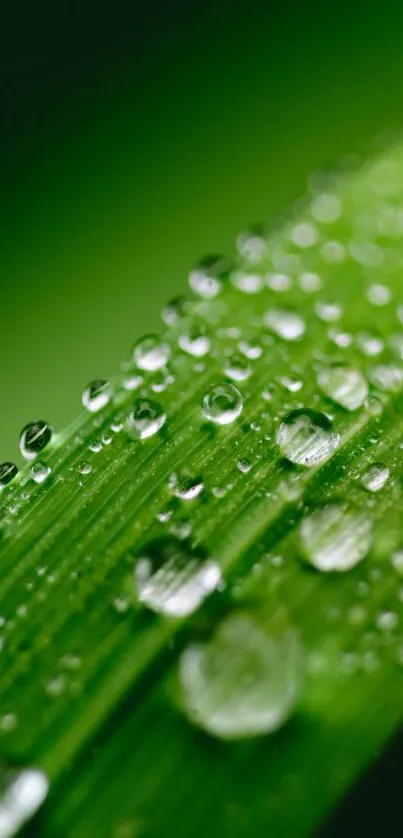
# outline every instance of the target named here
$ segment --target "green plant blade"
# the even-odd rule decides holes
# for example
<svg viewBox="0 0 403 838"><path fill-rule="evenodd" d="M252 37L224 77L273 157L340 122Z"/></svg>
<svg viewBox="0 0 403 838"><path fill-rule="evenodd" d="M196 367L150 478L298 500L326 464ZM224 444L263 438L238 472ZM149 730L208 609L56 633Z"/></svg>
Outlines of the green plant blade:
<svg viewBox="0 0 403 838"><path fill-rule="evenodd" d="M403 270L403 150L398 146L353 173L314 179L311 196L269 234L251 233L239 239L236 266L194 272L190 279L200 298L174 310L175 320L157 341L137 344L133 360L114 378L111 399L106 385L93 386L83 399L91 408L100 397L99 412L82 415L72 428L57 436L3 493L0 556L3 579L0 597L1 632L0 753L12 765L36 765L48 775L52 791L40 817L41 836L150 836L202 834L260 834L266 827L275 835L307 835L399 724L403 680L401 505L402 492L403 320L402 278ZM185 714L178 684L178 662L189 645L203 643L227 617L240 612L256 616L270 634L273 614L281 613L302 641L304 684L290 720L278 732L250 741L230 742L196 729ZM143 556L174 542L176 555L188 554L183 577L169 571L151 590L135 576ZM205 590L191 563L216 572L223 582ZM231 654L218 675L231 700L240 687L231 688ZM248 663L238 673L248 678Z"/></svg>

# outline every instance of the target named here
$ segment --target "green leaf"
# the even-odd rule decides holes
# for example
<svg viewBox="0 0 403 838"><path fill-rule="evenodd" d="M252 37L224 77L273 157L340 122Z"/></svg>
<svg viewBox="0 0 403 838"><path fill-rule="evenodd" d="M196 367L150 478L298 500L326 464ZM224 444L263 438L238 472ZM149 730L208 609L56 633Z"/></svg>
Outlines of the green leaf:
<svg viewBox="0 0 403 838"><path fill-rule="evenodd" d="M400 721L403 684L402 529L403 285L403 149L398 146L354 172L312 177L309 196L269 231L252 230L240 236L231 265L218 258L204 261L189 276L195 299L166 306L162 336L140 340L112 383L94 382L83 393L86 409L71 428L50 438L47 424L25 429L23 449L33 460L3 488L1 516L1 624L0 751L8 766L35 766L49 778L50 795L33 828L42 836L69 835L73 838L184 835L263 834L303 836L309 833L384 743Z"/></svg>

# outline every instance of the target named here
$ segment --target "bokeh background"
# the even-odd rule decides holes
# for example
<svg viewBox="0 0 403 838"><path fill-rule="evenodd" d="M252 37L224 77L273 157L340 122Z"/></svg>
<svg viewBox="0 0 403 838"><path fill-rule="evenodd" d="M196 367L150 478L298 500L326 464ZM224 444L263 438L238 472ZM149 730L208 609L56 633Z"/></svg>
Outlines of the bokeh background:
<svg viewBox="0 0 403 838"><path fill-rule="evenodd" d="M309 172L336 164L345 154L368 154L377 136L403 129L403 0L381 2L273 0L176 0L52 1L13 0L2 12L0 39L0 193L1 197L0 256L1 327L0 332L0 459L18 459L18 430L30 419L45 418L60 428L73 419L80 408L81 391L89 380L112 374L139 334L159 328L159 312L166 298L186 291L188 269L207 252L231 252L236 234L251 223L279 214L303 192ZM376 819L370 793L382 783L389 809L393 808L395 767L402 764L402 743L340 811L328 834L355 834L356 818L367 831Z"/></svg>
<svg viewBox="0 0 403 838"><path fill-rule="evenodd" d="M2 221L0 228L1 319L0 340L1 374L0 459L17 457L18 430L32 418L46 418L60 428L76 416L83 387L89 380L111 374L139 334L158 328L160 307L169 296L185 291L188 268L205 252L231 252L235 235L247 225L279 213L303 192L309 171L337 163L345 153L366 153L377 134L403 126L403 10L401 1L378 4L349 2L198 0L140 0L35 2L15 0L2 10L0 41L1 84L0 149Z"/></svg>

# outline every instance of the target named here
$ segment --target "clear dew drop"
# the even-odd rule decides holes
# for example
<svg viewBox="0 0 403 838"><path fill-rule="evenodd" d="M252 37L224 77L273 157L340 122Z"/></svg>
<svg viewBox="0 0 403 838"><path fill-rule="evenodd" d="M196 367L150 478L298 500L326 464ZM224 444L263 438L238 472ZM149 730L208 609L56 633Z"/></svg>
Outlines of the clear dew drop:
<svg viewBox="0 0 403 838"><path fill-rule="evenodd" d="M139 439L143 440L156 434L162 427L166 420L166 415L162 407L158 402L148 399L137 399L134 403L131 411L127 419L127 428L130 436L135 439Z"/></svg>
<svg viewBox="0 0 403 838"><path fill-rule="evenodd" d="M12 769L0 762L0 838L11 838L32 818L44 801L48 793L49 783L45 773L35 768L24 768Z"/></svg>
<svg viewBox="0 0 403 838"><path fill-rule="evenodd" d="M390 302L391 298L391 293L390 289L386 286L378 283L374 283L368 287L366 295L368 300L372 305L380 307L386 305Z"/></svg>
<svg viewBox="0 0 403 838"><path fill-rule="evenodd" d="M260 622L249 614L240 612L229 616L221 622L210 640L204 643L190 645L182 654L179 663L179 675L184 708L190 721L211 735L228 740L255 737L270 733L281 727L292 713L300 696L302 685L303 655L298 636L293 627L283 620L279 625L273 617L270 624Z"/></svg>
<svg viewBox="0 0 403 838"><path fill-rule="evenodd" d="M264 231L258 226L242 233L237 239L237 250L244 260L250 264L257 264L263 260L267 252L267 242L264 237Z"/></svg>
<svg viewBox="0 0 403 838"><path fill-rule="evenodd" d="M318 301L315 305L315 310L317 315L322 321L331 323L339 320L342 314L342 310L341 306L337 303L326 302L322 301Z"/></svg>
<svg viewBox="0 0 403 838"><path fill-rule="evenodd" d="M0 466L0 490L7 486L8 484L14 480L18 473L18 469L16 465L10 462L3 462Z"/></svg>
<svg viewBox="0 0 403 838"><path fill-rule="evenodd" d="M305 331L305 323L302 317L295 312L282 308L273 308L265 313L264 322L267 327L278 336L287 341L294 341L300 339L303 335Z"/></svg>
<svg viewBox="0 0 403 838"><path fill-rule="evenodd" d="M358 369L342 364L334 364L320 370L317 377L318 385L322 392L330 399L349 411L354 411L363 406L368 396L368 385L362 374Z"/></svg>
<svg viewBox="0 0 403 838"><path fill-rule="evenodd" d="M179 335L178 344L181 350L190 355L197 358L203 357L209 352L211 345L211 341L206 332L204 325L195 321L187 325L186 329Z"/></svg>
<svg viewBox="0 0 403 838"><path fill-rule="evenodd" d="M326 506L316 510L308 517L303 520L300 527L300 541L305 559L318 570L326 572L337 571L342 572L350 570L366 557L371 547L372 541L372 521L363 511L348 508L345 504L339 503Z"/></svg>
<svg viewBox="0 0 403 838"><path fill-rule="evenodd" d="M164 323L169 326L175 326L180 322L185 315L189 304L187 300L183 295L172 299L166 303L161 312L161 316Z"/></svg>
<svg viewBox="0 0 403 838"><path fill-rule="evenodd" d="M26 425L23 429L20 435L19 447L22 455L25 459L30 460L34 459L37 455L43 451L51 441L53 432L51 426L46 422L42 420L37 420Z"/></svg>
<svg viewBox="0 0 403 838"><path fill-rule="evenodd" d="M251 367L248 363L247 359L242 354L234 353L223 360L223 371L226 376L235 381L242 381L247 379L251 374Z"/></svg>
<svg viewBox="0 0 403 838"><path fill-rule="evenodd" d="M346 258L346 249L342 243L334 240L330 240L323 243L320 250L321 255L324 262L328 264L339 264L343 262Z"/></svg>
<svg viewBox="0 0 403 838"><path fill-rule="evenodd" d="M283 293L289 290L292 285L292 281L289 275L282 273L270 273L266 275L266 284L269 288L277 293Z"/></svg>
<svg viewBox="0 0 403 838"><path fill-rule="evenodd" d="M107 380L99 379L93 381L87 386L82 395L82 402L84 407L91 413L96 413L106 407L111 400L112 390L110 383Z"/></svg>
<svg viewBox="0 0 403 838"><path fill-rule="evenodd" d="M204 486L203 480L200 475L194 475L186 469L182 469L181 471L171 474L168 481L169 488L174 496L186 501L192 500L199 496L203 490Z"/></svg>
<svg viewBox="0 0 403 838"><path fill-rule="evenodd" d="M264 286L264 281L261 274L241 271L236 271L231 274L231 282L237 289L246 294L252 295L261 291Z"/></svg>
<svg viewBox="0 0 403 838"><path fill-rule="evenodd" d="M151 335L146 335L139 340L135 345L133 349L133 361L139 369L150 372L159 370L166 365L169 360L171 353L170 346L157 336Z"/></svg>
<svg viewBox="0 0 403 838"><path fill-rule="evenodd" d="M216 297L220 292L222 288L222 282L228 272L228 267L226 262L222 256L212 255L204 258L189 274L189 284L194 293L205 299L210 299Z"/></svg>
<svg viewBox="0 0 403 838"><path fill-rule="evenodd" d="M249 459L245 458L242 458L237 461L237 467L241 473L245 474L249 472L250 471L252 467L252 463Z"/></svg>
<svg viewBox="0 0 403 838"><path fill-rule="evenodd" d="M290 241L295 245L303 249L309 248L315 245L318 240L318 232L316 226L310 222L302 222L295 225L290 232Z"/></svg>
<svg viewBox="0 0 403 838"><path fill-rule="evenodd" d="M383 464L374 462L364 474L361 479L362 484L366 490L372 493L375 493L381 490L386 484L390 476L390 469Z"/></svg>
<svg viewBox="0 0 403 838"><path fill-rule="evenodd" d="M226 425L235 421L241 414L243 407L243 398L240 392L233 384L224 382L212 386L203 397L202 404L202 411L204 416L207 420L220 425Z"/></svg>
<svg viewBox="0 0 403 838"><path fill-rule="evenodd" d="M139 601L154 611L172 618L180 618L194 613L204 600L217 589L221 581L221 570L216 562L191 549L186 541L171 537L158 539L146 546L136 561L134 575L136 592Z"/></svg>
<svg viewBox="0 0 403 838"><path fill-rule="evenodd" d="M281 452L284 457L295 464L310 467L320 464L335 451L339 444L340 439L338 434L334 431L332 423L325 414L306 408L302 408L290 412L283 420L277 431L276 440Z"/></svg>
<svg viewBox="0 0 403 838"><path fill-rule="evenodd" d="M380 336L365 332L360 332L356 337L356 342L358 347L365 356L370 357L375 357L382 353L384 349L384 341Z"/></svg>
<svg viewBox="0 0 403 838"><path fill-rule="evenodd" d="M239 350L247 359L252 360L256 360L261 357L263 351L262 347L258 341L254 338L244 338L239 341L238 346Z"/></svg>
<svg viewBox="0 0 403 838"><path fill-rule="evenodd" d="M33 480L38 484L44 483L51 473L51 468L47 464L42 461L37 461L30 467L30 475Z"/></svg>
<svg viewBox="0 0 403 838"><path fill-rule="evenodd" d="M380 390L386 392L398 392L402 390L403 386L403 368L390 364L379 364L372 367L369 371L369 377L372 384Z"/></svg>
<svg viewBox="0 0 403 838"><path fill-rule="evenodd" d="M286 376L281 376L279 380L284 387L290 392L295 393L300 391L303 387L303 382L298 376L294 375L288 375Z"/></svg>
<svg viewBox="0 0 403 838"><path fill-rule="evenodd" d="M298 278L298 283L301 289L306 293L314 293L322 288L322 281L319 275L313 272L305 272L300 274Z"/></svg>

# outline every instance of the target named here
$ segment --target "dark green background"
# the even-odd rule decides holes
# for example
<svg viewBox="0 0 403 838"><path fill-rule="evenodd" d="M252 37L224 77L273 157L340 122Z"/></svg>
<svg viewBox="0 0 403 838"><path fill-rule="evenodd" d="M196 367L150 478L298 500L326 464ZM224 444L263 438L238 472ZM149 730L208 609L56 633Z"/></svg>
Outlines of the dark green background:
<svg viewBox="0 0 403 838"><path fill-rule="evenodd" d="M119 0L112 4L11 4L1 35L2 91L1 172L3 213L0 236L1 303L1 458L15 458L19 428L31 418L47 418L59 428L72 419L79 409L81 391L90 378L111 374L140 333L158 328L159 309L166 298L185 289L187 270L205 252L231 250L235 235L247 224L280 212L303 191L309 171L337 162L344 153L367 150L378 132L402 126L403 36L401 3L385 2L376 11L365 4L219 2L130 3Z"/></svg>

